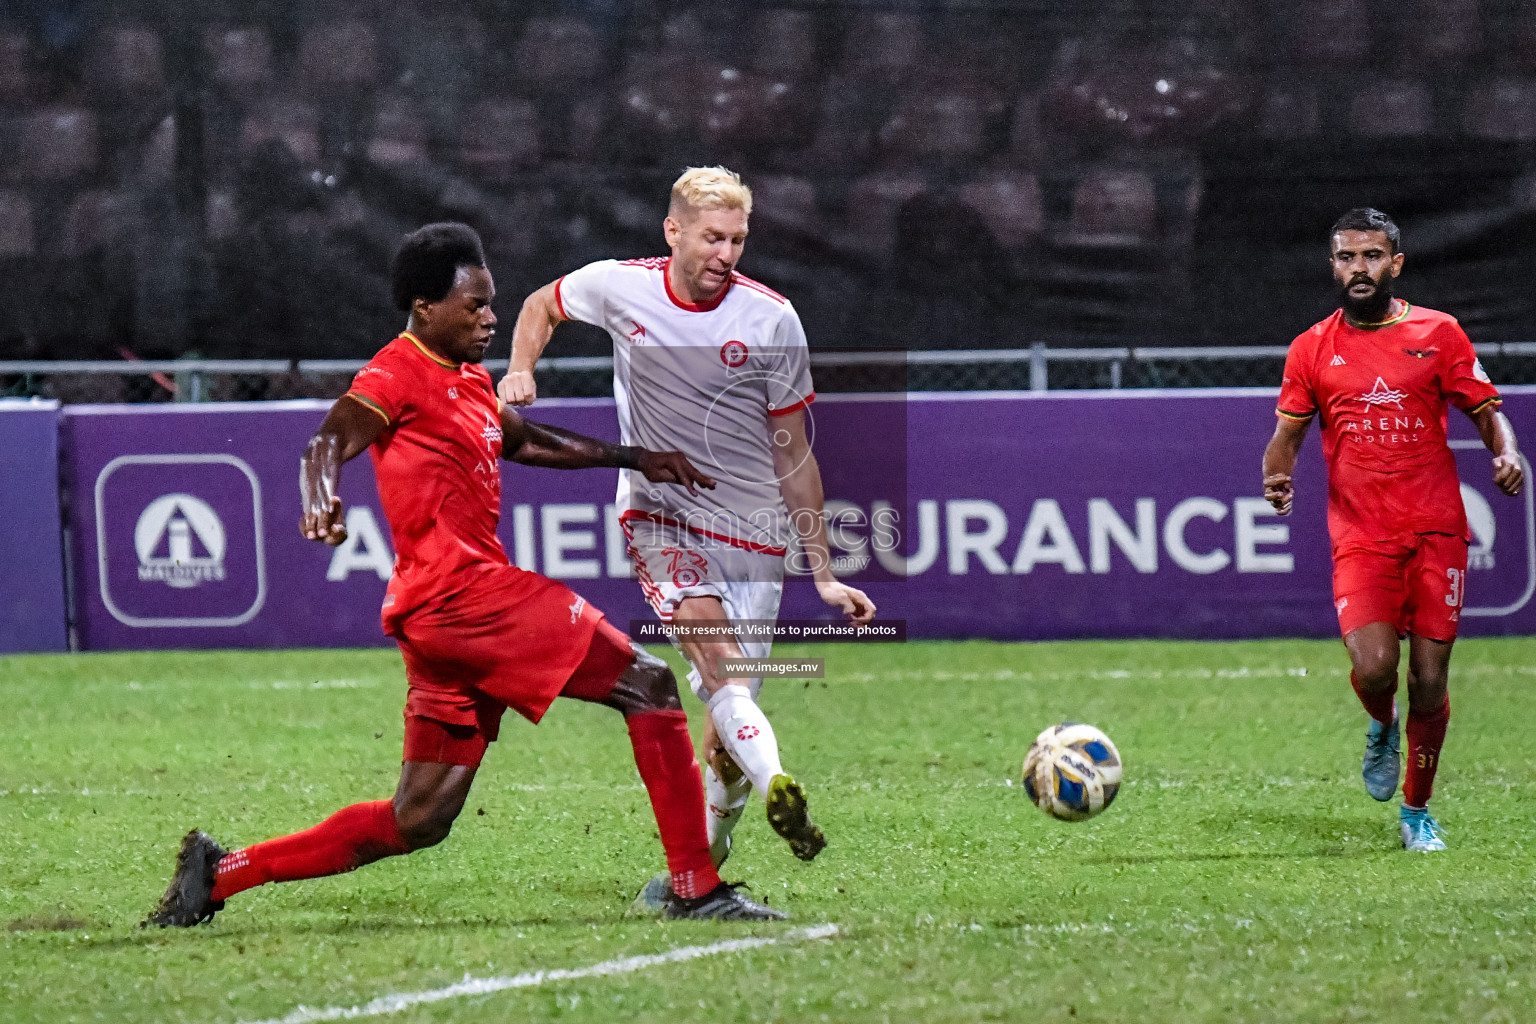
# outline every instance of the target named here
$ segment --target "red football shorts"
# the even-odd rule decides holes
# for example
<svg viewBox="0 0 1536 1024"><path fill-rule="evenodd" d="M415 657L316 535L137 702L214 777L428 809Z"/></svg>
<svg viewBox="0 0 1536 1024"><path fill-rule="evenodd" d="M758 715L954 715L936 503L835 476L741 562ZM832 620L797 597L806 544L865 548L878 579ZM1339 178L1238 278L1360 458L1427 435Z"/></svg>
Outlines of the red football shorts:
<svg viewBox="0 0 1536 1024"><path fill-rule="evenodd" d="M395 635L405 662L407 681L405 760L477 765L487 744L497 739L502 712L509 707L537 723L558 694L596 701L604 698L635 657L630 640L578 595L559 583L509 565L482 569L469 587L441 603L415 612L398 624Z"/></svg>
<svg viewBox="0 0 1536 1024"><path fill-rule="evenodd" d="M1334 552L1334 595L1342 636L1372 622L1390 622L1402 636L1408 633L1448 643L1456 638L1463 601L1469 546L1461 537L1443 534L1412 534L1401 539L1370 546L1351 546Z"/></svg>

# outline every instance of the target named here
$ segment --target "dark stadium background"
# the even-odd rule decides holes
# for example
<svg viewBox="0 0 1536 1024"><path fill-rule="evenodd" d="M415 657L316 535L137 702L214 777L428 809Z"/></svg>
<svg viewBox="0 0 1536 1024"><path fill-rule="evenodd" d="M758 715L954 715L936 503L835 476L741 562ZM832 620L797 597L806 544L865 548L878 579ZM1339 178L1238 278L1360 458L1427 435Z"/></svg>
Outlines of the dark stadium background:
<svg viewBox="0 0 1536 1024"><path fill-rule="evenodd" d="M1536 6L1516 0L1325 0L1061 3L671 3L364 0L27 1L0 9L0 359L366 358L399 329L383 276L398 236L428 219L463 218L484 233L507 328L525 292L594 258L658 254L665 189L683 165L723 162L744 174L758 196L745 270L793 298L815 347L916 350L1051 347L1281 345L1333 307L1323 256L1327 226L1346 206L1377 204L1401 219L1410 260L1400 294L1458 315L1476 343L1532 342L1529 269L1536 230ZM152 377L0 375L0 391L77 401L169 398ZM336 394L336 381L220 380L205 398ZM1169 383L1269 383L1279 361L1244 370L1239 359ZM592 328L566 328L553 355L604 355L608 339ZM1536 382L1536 358L1490 360L1503 382ZM958 386L1016 386L1016 368L982 366ZM1075 380L1053 375L1052 386L1103 386L1103 368Z"/></svg>

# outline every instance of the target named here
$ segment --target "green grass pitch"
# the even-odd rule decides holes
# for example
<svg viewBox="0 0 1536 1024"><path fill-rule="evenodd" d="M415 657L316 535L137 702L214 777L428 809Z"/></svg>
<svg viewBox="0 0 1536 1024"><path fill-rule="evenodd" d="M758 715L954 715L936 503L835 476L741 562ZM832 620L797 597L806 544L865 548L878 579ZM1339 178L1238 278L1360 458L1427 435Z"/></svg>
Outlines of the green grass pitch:
<svg viewBox="0 0 1536 1024"><path fill-rule="evenodd" d="M763 701L832 845L813 866L794 861L752 804L725 874L794 916L794 925L839 924L840 936L416 1007L384 1021L767 1021L1528 1021L1536 1019L1536 767L1529 730L1536 719L1536 640L1463 641L1452 664L1453 717L1434 805L1452 848L1441 855L1407 855L1398 848L1395 805L1371 802L1357 777L1366 721L1346 683L1344 654L1337 642L949 644L825 648L827 683L769 682ZM262 888L237 897L211 926L175 933L134 927L162 891L180 834L201 825L231 847L308 826L345 803L389 795L398 769L404 682L393 651L111 655L0 658L0 1021L241 1021L283 1016L297 1006L353 1006L382 995L540 969L572 968L731 937L778 934L788 926L665 923L622 916L636 888L662 861L619 717L609 710L560 701L538 729L509 718L453 835L442 846L335 878ZM1087 824L1056 823L1028 804L1015 776L1036 731L1065 718L1097 723L1120 745L1128 780L1113 808Z"/></svg>

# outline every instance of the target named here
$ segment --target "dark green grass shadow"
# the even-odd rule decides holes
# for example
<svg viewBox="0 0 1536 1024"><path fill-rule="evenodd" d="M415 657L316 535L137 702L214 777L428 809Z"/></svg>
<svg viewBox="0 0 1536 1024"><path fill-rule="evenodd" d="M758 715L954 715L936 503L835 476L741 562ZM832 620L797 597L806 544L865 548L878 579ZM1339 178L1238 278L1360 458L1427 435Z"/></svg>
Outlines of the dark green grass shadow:
<svg viewBox="0 0 1536 1024"><path fill-rule="evenodd" d="M1385 848L1370 847L1362 843L1356 848L1339 844L1332 844L1308 850L1284 851L1238 851L1195 853L1170 853L1135 855L1111 855L1081 858L1079 862L1089 865L1127 865L1237 861L1295 861L1332 858L1337 859L1359 859L1385 855L1393 851Z"/></svg>
<svg viewBox="0 0 1536 1024"><path fill-rule="evenodd" d="M677 925L684 929L699 925L699 921L667 921L658 917L598 915L555 917L536 915L525 917L490 917L403 921L397 918L352 918L329 921L306 921L280 920L246 926L243 922L222 926L217 922L185 929L127 926L126 933L94 938L82 944L83 948L106 949L141 947L183 937L217 943L294 939L307 936L336 938L434 935L527 929L611 927L617 925ZM770 935L823 923L821 919L791 920L780 922L743 921L709 922L714 927L724 930L723 937L740 937L761 934ZM103 926L102 931L117 930Z"/></svg>

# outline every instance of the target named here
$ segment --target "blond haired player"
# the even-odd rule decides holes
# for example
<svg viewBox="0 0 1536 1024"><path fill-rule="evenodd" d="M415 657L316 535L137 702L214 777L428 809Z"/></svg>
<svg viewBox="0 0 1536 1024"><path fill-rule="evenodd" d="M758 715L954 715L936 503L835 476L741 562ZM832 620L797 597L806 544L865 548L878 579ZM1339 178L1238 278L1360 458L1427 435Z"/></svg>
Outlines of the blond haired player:
<svg viewBox="0 0 1536 1024"><path fill-rule="evenodd" d="M821 597L860 625L872 619L876 607L862 591L838 582L831 570L824 523L822 481L807 433L807 408L814 399L805 334L789 300L735 270L747 237L752 195L738 175L722 167L688 168L674 184L663 228L671 256L592 263L535 291L525 300L515 327L510 369L498 389L508 404L527 405L537 397L532 369L561 321L578 320L605 328L614 340L614 393L624 443L679 450L719 481L713 491L683 501L629 473L621 473L617 505L644 594L661 619L690 629L674 641L691 664L690 684L710 710L704 738L710 848L717 865L729 854L731 833L753 787L764 793L769 822L798 858L809 861L825 846L826 838L810 818L803 789L782 767L774 731L756 701L762 679L721 678L719 659L768 656L772 639L697 636L744 621L767 622L777 619L786 552L797 539Z"/></svg>

